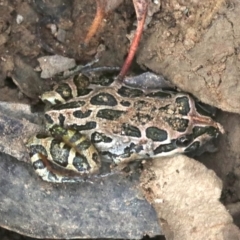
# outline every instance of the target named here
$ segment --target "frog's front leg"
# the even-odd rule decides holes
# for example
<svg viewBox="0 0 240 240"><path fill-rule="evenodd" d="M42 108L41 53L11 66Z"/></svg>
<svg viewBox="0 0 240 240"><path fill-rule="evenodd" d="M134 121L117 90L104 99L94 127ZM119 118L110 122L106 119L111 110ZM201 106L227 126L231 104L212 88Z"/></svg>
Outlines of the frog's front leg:
<svg viewBox="0 0 240 240"><path fill-rule="evenodd" d="M92 175L97 173L101 165L98 154L96 150L89 140L82 134L76 131L70 130L66 130L58 126L52 127L52 133L53 137L47 137L41 138L36 136L32 138L28 141L28 146L30 149L30 158L33 166L37 174L45 181L58 183L65 182L79 182L79 176L85 176ZM51 167L55 165L59 167L59 170ZM69 170L65 174L62 169ZM71 172L76 174L70 174L70 170ZM51 166L50 161L52 164Z"/></svg>

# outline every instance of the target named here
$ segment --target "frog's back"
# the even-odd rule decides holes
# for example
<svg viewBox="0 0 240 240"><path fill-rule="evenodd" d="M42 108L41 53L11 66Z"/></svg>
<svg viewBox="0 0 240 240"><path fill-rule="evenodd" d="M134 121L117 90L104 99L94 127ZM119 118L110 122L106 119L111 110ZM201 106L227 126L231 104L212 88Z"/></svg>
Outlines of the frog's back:
<svg viewBox="0 0 240 240"><path fill-rule="evenodd" d="M162 155L168 155L179 152L184 152L189 143L180 145L175 143L178 139L193 134L194 128L201 129L206 128L206 121L213 123L211 127L215 127L213 122L210 117L200 116L196 111L194 101L188 94L156 91L150 93L146 93L142 90L138 89L132 89L128 87L112 84L111 86L105 87L89 87L87 93L71 100L66 103L55 106L45 114L48 124L56 124L77 130L79 130L88 137L100 152L116 156L129 156L131 152L135 152L138 156L138 158L151 157ZM196 120L200 117L204 120L201 122ZM196 139L192 135L191 139L192 143ZM211 137L206 134L205 138Z"/></svg>

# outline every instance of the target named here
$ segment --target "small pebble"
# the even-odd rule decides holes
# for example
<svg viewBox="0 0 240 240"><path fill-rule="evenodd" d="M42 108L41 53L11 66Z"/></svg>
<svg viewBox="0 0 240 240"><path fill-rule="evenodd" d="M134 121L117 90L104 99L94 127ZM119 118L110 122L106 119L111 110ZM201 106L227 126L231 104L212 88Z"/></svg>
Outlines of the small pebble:
<svg viewBox="0 0 240 240"><path fill-rule="evenodd" d="M16 18L16 20L17 24L21 24L23 22L23 18L24 19L22 15L18 14Z"/></svg>

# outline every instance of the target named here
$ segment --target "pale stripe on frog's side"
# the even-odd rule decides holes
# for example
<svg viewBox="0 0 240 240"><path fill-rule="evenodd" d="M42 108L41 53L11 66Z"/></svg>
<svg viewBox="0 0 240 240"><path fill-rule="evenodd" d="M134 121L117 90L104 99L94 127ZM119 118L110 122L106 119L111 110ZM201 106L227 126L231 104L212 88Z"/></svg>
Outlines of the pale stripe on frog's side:
<svg viewBox="0 0 240 240"><path fill-rule="evenodd" d="M158 157L195 151L209 140L218 136L223 130L222 126L210 117L198 113L194 99L187 93L175 93L171 91L155 90L145 90L134 88L116 82L103 82L101 86L93 84L88 85L88 79L81 75L55 86L54 90L43 94L41 100L53 104L45 114L47 128L51 133L51 137L40 138L34 137L27 143L30 148L31 160L35 170L44 180L52 182L74 182L75 180L57 172L53 173L48 168L47 159L62 168L70 169L84 176L97 174L103 159L110 161L114 164L131 161Z"/></svg>

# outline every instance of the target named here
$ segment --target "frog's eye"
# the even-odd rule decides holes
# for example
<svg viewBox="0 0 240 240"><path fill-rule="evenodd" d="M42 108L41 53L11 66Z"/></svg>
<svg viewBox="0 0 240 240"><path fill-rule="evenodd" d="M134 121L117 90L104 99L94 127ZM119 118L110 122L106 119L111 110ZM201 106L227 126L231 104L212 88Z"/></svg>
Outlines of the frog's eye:
<svg viewBox="0 0 240 240"><path fill-rule="evenodd" d="M185 147L189 146L190 142L191 144L193 140L193 136L191 135L186 135L179 137L176 141L176 146L179 147Z"/></svg>

